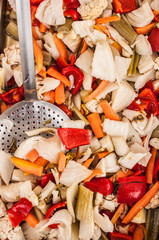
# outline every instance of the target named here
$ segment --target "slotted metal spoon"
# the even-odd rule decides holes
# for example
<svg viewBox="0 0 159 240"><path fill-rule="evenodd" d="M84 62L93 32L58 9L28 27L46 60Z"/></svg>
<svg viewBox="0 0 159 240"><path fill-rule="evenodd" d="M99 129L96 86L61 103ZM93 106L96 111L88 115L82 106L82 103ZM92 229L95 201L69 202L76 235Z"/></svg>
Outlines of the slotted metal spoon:
<svg viewBox="0 0 159 240"><path fill-rule="evenodd" d="M51 122L46 127L51 127L58 128L62 126L63 121L69 119L67 115L60 109L54 105L50 103L43 101L37 100L36 91L35 74L34 55L33 51L32 30L31 23L30 4L30 0L16 0L16 10L18 23L18 27L20 47L21 60L23 79L24 90L25 96L25 100L15 104L6 110L0 117L0 148L7 151L12 141L13 137L17 139L17 146L24 140L27 138L26 131L38 128L44 127L44 123L48 120ZM13 121L13 125L10 131L8 131L7 124L8 120Z"/></svg>

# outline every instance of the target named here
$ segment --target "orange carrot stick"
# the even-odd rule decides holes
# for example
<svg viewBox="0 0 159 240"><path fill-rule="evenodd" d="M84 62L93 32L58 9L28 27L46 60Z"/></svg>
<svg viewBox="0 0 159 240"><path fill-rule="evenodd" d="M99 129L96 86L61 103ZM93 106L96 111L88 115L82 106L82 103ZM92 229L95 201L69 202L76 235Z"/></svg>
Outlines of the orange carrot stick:
<svg viewBox="0 0 159 240"><path fill-rule="evenodd" d="M99 25L94 25L94 27L95 29L104 33L108 36L107 37L113 40L114 40L109 31L108 28L103 25L101 25L97 24Z"/></svg>
<svg viewBox="0 0 159 240"><path fill-rule="evenodd" d="M43 100L51 103L54 104L55 98L55 91L51 90L51 91L43 93L42 96L43 96Z"/></svg>
<svg viewBox="0 0 159 240"><path fill-rule="evenodd" d="M114 41L113 42L111 45L115 47L121 55L122 52L122 48L120 44L118 42Z"/></svg>
<svg viewBox="0 0 159 240"><path fill-rule="evenodd" d="M134 174L134 172L130 170L129 169L126 173L121 170L119 171L113 176L108 179L111 181L113 181L115 178L115 181L119 181L117 180L122 177L126 177L130 176Z"/></svg>
<svg viewBox="0 0 159 240"><path fill-rule="evenodd" d="M27 159L32 162L36 162L34 161L39 157L39 153L35 150L37 149L34 149L30 151L26 156Z"/></svg>
<svg viewBox="0 0 159 240"><path fill-rule="evenodd" d="M80 148L78 146L77 149L75 160L76 162L79 158L80 154Z"/></svg>
<svg viewBox="0 0 159 240"><path fill-rule="evenodd" d="M53 37L55 44L59 53L61 57L65 59L67 62L68 60L68 54L67 49L65 45L62 41L63 40L60 40L57 36L57 34L54 34Z"/></svg>
<svg viewBox="0 0 159 240"><path fill-rule="evenodd" d="M83 164L83 166L85 166L87 168L90 166L94 159L95 158L89 158L91 159L87 159Z"/></svg>
<svg viewBox="0 0 159 240"><path fill-rule="evenodd" d="M145 235L145 230L143 226L142 225L138 225L135 230L133 237L133 240L143 240Z"/></svg>
<svg viewBox="0 0 159 240"><path fill-rule="evenodd" d="M32 30L33 36L35 40L38 40L39 38L37 34L34 26L32 26Z"/></svg>
<svg viewBox="0 0 159 240"><path fill-rule="evenodd" d="M141 209L145 207L156 194L158 192L159 186L159 182L157 181L149 191L136 203L135 203L128 213L124 218L122 222L122 223L127 224L134 218Z"/></svg>
<svg viewBox="0 0 159 240"><path fill-rule="evenodd" d="M84 53L86 51L88 46L84 38L83 41L83 45L81 50L80 55Z"/></svg>
<svg viewBox="0 0 159 240"><path fill-rule="evenodd" d="M61 82L57 88L56 86L55 93L55 102L59 105L64 103L65 101L65 95L64 88L64 84Z"/></svg>
<svg viewBox="0 0 159 240"><path fill-rule="evenodd" d="M59 172L63 172L66 165L66 157L64 153L62 151L59 156L58 163L58 170Z"/></svg>
<svg viewBox="0 0 159 240"><path fill-rule="evenodd" d="M0 114L2 114L8 107L2 100L0 103Z"/></svg>
<svg viewBox="0 0 159 240"><path fill-rule="evenodd" d="M93 170L91 175L87 178L83 181L85 182L88 182L94 177L99 174L103 174L102 170L98 169L94 169L96 170Z"/></svg>
<svg viewBox="0 0 159 240"><path fill-rule="evenodd" d="M100 117L98 113L93 113L89 115L88 114L87 118L94 133L97 138L100 138L104 136L105 135L103 131L103 129L101 125L102 123Z"/></svg>
<svg viewBox="0 0 159 240"><path fill-rule="evenodd" d="M47 74L46 71L42 70L38 73L41 77L45 78Z"/></svg>
<svg viewBox="0 0 159 240"><path fill-rule="evenodd" d="M59 80L65 85L69 87L71 86L71 84L69 80L68 80L66 76L62 75L61 73L54 69L55 68L50 67L47 71L47 74Z"/></svg>
<svg viewBox="0 0 159 240"><path fill-rule="evenodd" d="M124 204L120 204L118 208L113 216L111 220L111 221L114 225L118 219L124 211L125 209L125 205Z"/></svg>
<svg viewBox="0 0 159 240"><path fill-rule="evenodd" d="M25 220L32 228L36 228L35 227L39 222L32 213L29 213L27 217L26 216Z"/></svg>
<svg viewBox="0 0 159 240"><path fill-rule="evenodd" d="M33 36L33 47L34 51L35 59L37 66L38 72L40 72L43 68L43 55L41 49L34 38Z"/></svg>
<svg viewBox="0 0 159 240"><path fill-rule="evenodd" d="M96 24L102 24L110 22L119 21L120 19L120 17L118 16L110 16L112 17L98 18L96 20Z"/></svg>
<svg viewBox="0 0 159 240"><path fill-rule="evenodd" d="M95 90L89 95L85 97L85 100L86 102L91 100L97 97L103 90L107 85L109 81L102 80L101 82Z"/></svg>
<svg viewBox="0 0 159 240"><path fill-rule="evenodd" d="M11 157L11 160L14 165L21 170L28 173L33 174L37 176L41 176L43 172L43 166L41 166L35 163L33 163L29 161L25 160L15 157Z"/></svg>
<svg viewBox="0 0 159 240"><path fill-rule="evenodd" d="M42 23L40 23L39 30L41 33L45 33L47 31L47 27Z"/></svg>
<svg viewBox="0 0 159 240"><path fill-rule="evenodd" d="M101 152L97 154L98 159L100 159L105 157L111 152Z"/></svg>
<svg viewBox="0 0 159 240"><path fill-rule="evenodd" d="M153 11L154 16L154 20L158 22L159 22L159 11Z"/></svg>
<svg viewBox="0 0 159 240"><path fill-rule="evenodd" d="M38 165L40 165L44 167L48 162L49 161L43 158L44 157L39 157L34 163Z"/></svg>
<svg viewBox="0 0 159 240"><path fill-rule="evenodd" d="M138 34L142 34L147 35L153 28L156 23L154 22L151 23L143 27L136 27L134 28L135 30Z"/></svg>
<svg viewBox="0 0 159 240"><path fill-rule="evenodd" d="M106 100L105 100L101 102L100 105L103 110L104 113L106 117L107 118L111 120L120 121L120 119L118 115L117 113L116 115L116 113L110 105Z"/></svg>
<svg viewBox="0 0 159 240"><path fill-rule="evenodd" d="M153 178L153 173L155 161L156 156L157 152L157 149L153 148L152 149L151 153L152 155L148 163L146 170L146 179L148 184L152 184Z"/></svg>

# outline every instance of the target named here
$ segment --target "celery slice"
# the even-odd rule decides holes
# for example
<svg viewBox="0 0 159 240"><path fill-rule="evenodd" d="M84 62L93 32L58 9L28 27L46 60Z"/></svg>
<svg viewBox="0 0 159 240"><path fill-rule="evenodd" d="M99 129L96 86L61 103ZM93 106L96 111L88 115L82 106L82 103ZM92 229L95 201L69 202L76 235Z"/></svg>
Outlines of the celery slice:
<svg viewBox="0 0 159 240"><path fill-rule="evenodd" d="M65 24L59 26L58 29L58 34L59 32L63 32L67 33L71 30L73 21L72 18L67 18Z"/></svg>
<svg viewBox="0 0 159 240"><path fill-rule="evenodd" d="M71 108L79 118L80 119L84 121L86 126L90 125L89 124L88 120L84 117L80 111L74 106L72 107Z"/></svg>
<svg viewBox="0 0 159 240"><path fill-rule="evenodd" d="M136 71L138 64L140 55L139 57L139 53L138 55L134 50L133 53L133 54L131 58L131 62L128 70L128 75L127 73L128 77L131 77L136 75Z"/></svg>
<svg viewBox="0 0 159 240"><path fill-rule="evenodd" d="M76 222L72 224L71 233L71 240L80 240L79 237L79 226L78 222Z"/></svg>
<svg viewBox="0 0 159 240"><path fill-rule="evenodd" d="M93 197L94 193L82 185L80 185L78 195L76 206L76 211L75 209L76 214L76 218L81 221L83 221L89 223L91 221L91 217L93 213L92 214L93 208Z"/></svg>
<svg viewBox="0 0 159 240"><path fill-rule="evenodd" d="M9 36L17 41L18 41L18 28L16 23L12 21L9 21L11 22L7 25L6 29L6 32Z"/></svg>

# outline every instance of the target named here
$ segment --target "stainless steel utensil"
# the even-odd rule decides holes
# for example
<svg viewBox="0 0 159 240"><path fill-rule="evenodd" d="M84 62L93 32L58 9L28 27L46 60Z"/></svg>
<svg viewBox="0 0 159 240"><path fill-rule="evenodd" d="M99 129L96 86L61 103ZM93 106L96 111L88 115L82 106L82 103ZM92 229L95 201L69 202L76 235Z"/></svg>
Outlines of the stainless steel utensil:
<svg viewBox="0 0 159 240"><path fill-rule="evenodd" d="M14 136L17 140L17 145L19 145L23 140L27 138L25 131L42 127L44 126L45 121L50 120L52 122L46 126L51 127L58 128L62 126L62 122L69 119L67 115L60 109L52 104L42 101L37 100L36 94L35 73L34 66L35 68L34 61L33 47L32 36L31 19L30 8L30 0L16 0L16 9L18 24L19 39L20 45L20 49L22 69L24 90L25 96L25 100L15 104L6 110L0 117L0 148L3 150L7 150L11 143ZM9 132L7 126L8 121L6 120L9 120L14 124Z"/></svg>

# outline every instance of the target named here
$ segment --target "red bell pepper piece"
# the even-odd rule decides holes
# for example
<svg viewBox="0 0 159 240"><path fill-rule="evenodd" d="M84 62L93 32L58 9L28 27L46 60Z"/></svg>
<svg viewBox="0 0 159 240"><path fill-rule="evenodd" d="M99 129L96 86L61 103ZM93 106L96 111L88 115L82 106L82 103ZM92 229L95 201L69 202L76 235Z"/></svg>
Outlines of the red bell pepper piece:
<svg viewBox="0 0 159 240"><path fill-rule="evenodd" d="M32 6L32 4L30 8L31 10L31 20L33 24L34 18L35 20L35 15L37 10L37 6Z"/></svg>
<svg viewBox="0 0 159 240"><path fill-rule="evenodd" d="M64 58L60 57L59 57L56 61L57 66L61 69L62 69L69 66L73 66L75 63L75 59L76 61L75 56L73 53L70 57L70 59L69 64Z"/></svg>
<svg viewBox="0 0 159 240"><path fill-rule="evenodd" d="M30 4L33 5L38 5L43 1L45 0L30 0Z"/></svg>
<svg viewBox="0 0 159 240"><path fill-rule="evenodd" d="M0 99L1 99L7 104L11 104L11 105L23 100L24 98L23 86L19 87L12 89L11 90L4 93L0 95Z"/></svg>
<svg viewBox="0 0 159 240"><path fill-rule="evenodd" d="M58 224L52 224L48 226L49 228L53 229L57 229L60 224L61 223L56 223Z"/></svg>
<svg viewBox="0 0 159 240"><path fill-rule="evenodd" d="M13 205L9 210L8 208L8 215L13 227L15 227L19 225L22 221L23 220L26 218L32 208L32 204L29 200L25 198L21 198L18 202Z"/></svg>
<svg viewBox="0 0 159 240"><path fill-rule="evenodd" d="M54 177L52 173L48 173L42 176L41 184L41 187L44 188L50 180L51 181L54 183L55 183L55 181Z"/></svg>
<svg viewBox="0 0 159 240"><path fill-rule="evenodd" d="M79 1L77 0L63 0L64 3L66 7L66 9L72 8L76 8L75 9L79 7L80 5Z"/></svg>
<svg viewBox="0 0 159 240"><path fill-rule="evenodd" d="M50 208L48 210L45 216L45 219L50 218L53 214L55 211L56 210L58 209L66 206L66 202L64 201L59 203L58 203L54 205Z"/></svg>
<svg viewBox="0 0 159 240"><path fill-rule="evenodd" d="M71 90L71 92L73 95L77 94L83 82L84 76L83 72L78 68L74 66L70 66L62 69L62 74L68 77L72 75L74 78L74 85L75 85Z"/></svg>
<svg viewBox="0 0 159 240"><path fill-rule="evenodd" d="M152 81L153 80L149 80L145 85L144 87L140 89L140 92L142 92L145 88L150 89L151 89L152 92L157 96L158 95L154 88Z"/></svg>
<svg viewBox="0 0 159 240"><path fill-rule="evenodd" d="M7 87L10 88L12 88L15 84L16 86L16 83L14 77L10 77L12 78L7 82Z"/></svg>
<svg viewBox="0 0 159 240"><path fill-rule="evenodd" d="M146 177L144 176L129 176L131 177L127 177L119 178L118 183L119 181L118 199L118 203L123 203L130 204L136 202L142 198L145 195L146 191L146 186L147 188L146 181Z"/></svg>
<svg viewBox="0 0 159 240"><path fill-rule="evenodd" d="M99 212L102 216L107 215L109 218L111 220L114 214L115 213L108 211L110 210L102 210Z"/></svg>
<svg viewBox="0 0 159 240"><path fill-rule="evenodd" d="M131 169L135 172L139 170L141 170L141 171L143 175L146 171L146 167L143 166L137 163L138 164L134 164L136 165Z"/></svg>
<svg viewBox="0 0 159 240"><path fill-rule="evenodd" d="M94 192L98 192L102 194L104 196L108 195L112 193L114 189L113 183L108 179L104 177L100 177L102 178L94 178L90 180L92 181L88 182L85 182L85 186L89 189Z"/></svg>
<svg viewBox="0 0 159 240"><path fill-rule="evenodd" d="M150 34L148 38L148 40L150 43L153 51L158 52L159 52L159 28L157 27L153 28L153 29Z"/></svg>
<svg viewBox="0 0 159 240"><path fill-rule="evenodd" d="M110 236L111 240L132 240L132 236L126 234L115 232L111 233L110 232Z"/></svg>
<svg viewBox="0 0 159 240"><path fill-rule="evenodd" d="M65 146L67 150L80 146L86 145L90 144L89 133L88 129L84 129L68 128L58 128L58 134L62 142Z"/></svg>
<svg viewBox="0 0 159 240"><path fill-rule="evenodd" d="M133 10L137 9L136 2L135 0L113 0L113 9L115 13L125 13L133 11Z"/></svg>
<svg viewBox="0 0 159 240"><path fill-rule="evenodd" d="M78 20L80 16L76 9L68 8L70 9L65 10L64 13L65 18L66 17L70 17L75 21L77 21Z"/></svg>
<svg viewBox="0 0 159 240"><path fill-rule="evenodd" d="M62 105L57 105L60 109L66 113L69 118L73 117L72 116L72 111L64 104L60 104Z"/></svg>
<svg viewBox="0 0 159 240"><path fill-rule="evenodd" d="M151 108L151 100L140 99L136 98L130 105L128 108L131 110L139 111L141 112L145 111L146 112L148 117L151 115L151 110L150 112Z"/></svg>
<svg viewBox="0 0 159 240"><path fill-rule="evenodd" d="M153 176L155 181L159 180L159 157L155 162Z"/></svg>

